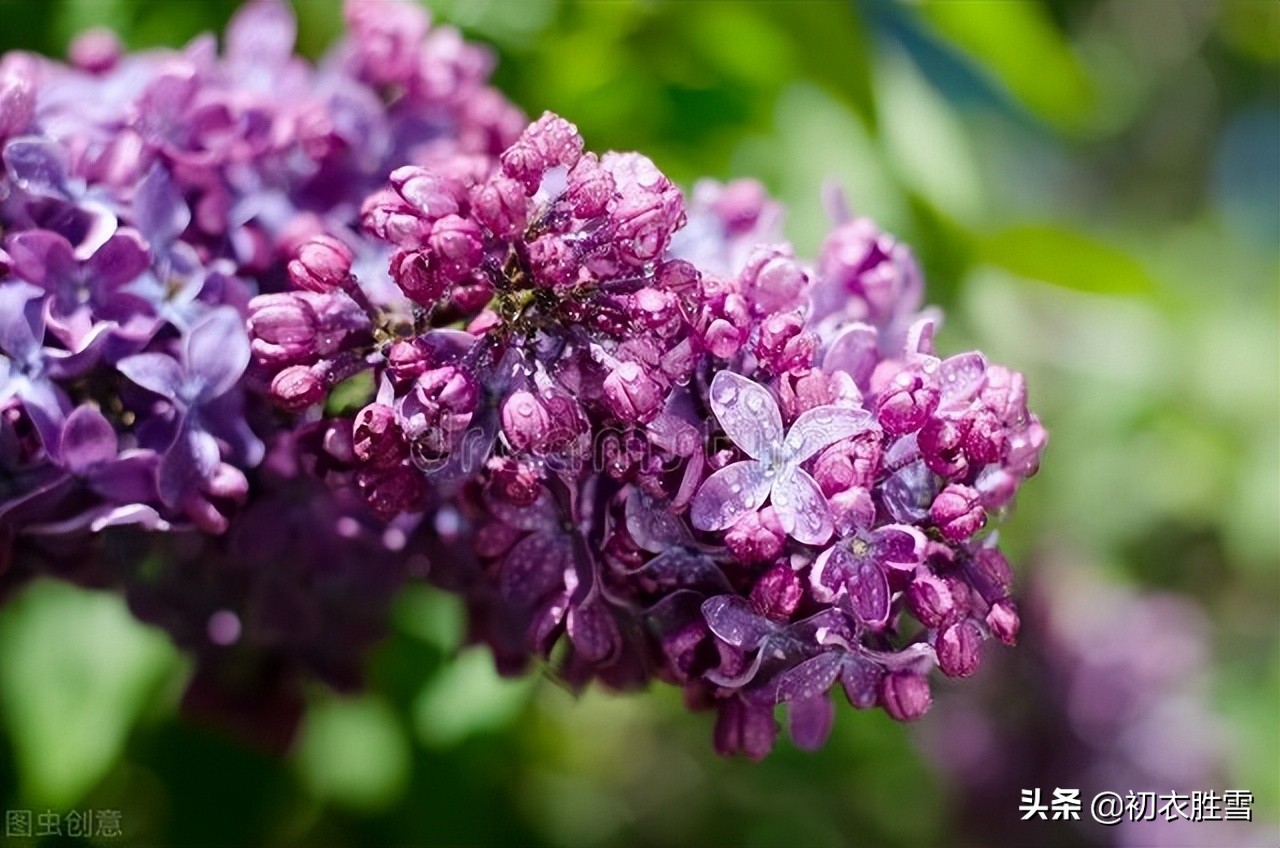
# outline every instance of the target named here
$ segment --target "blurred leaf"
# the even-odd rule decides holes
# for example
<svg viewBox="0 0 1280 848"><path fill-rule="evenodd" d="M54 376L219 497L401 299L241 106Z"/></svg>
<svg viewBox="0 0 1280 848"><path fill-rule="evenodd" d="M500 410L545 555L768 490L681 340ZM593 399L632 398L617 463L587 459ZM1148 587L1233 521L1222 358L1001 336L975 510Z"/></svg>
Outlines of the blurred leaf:
<svg viewBox="0 0 1280 848"><path fill-rule="evenodd" d="M501 727L510 722L525 704L537 679L532 675L516 680L499 677L487 650L473 649L463 652L423 689L414 707L414 722L417 736L423 743L433 747L449 747L476 733Z"/></svg>
<svg viewBox="0 0 1280 848"><path fill-rule="evenodd" d="M1094 97L1090 82L1067 41L1050 19L1044 6L1038 2L1004 2L1000 0L969 0L963 3L950 0L931 0L921 7L921 15L938 33L1002 83L1005 88L1031 112L1063 129L1078 130L1085 126L1091 115Z"/></svg>
<svg viewBox="0 0 1280 848"><path fill-rule="evenodd" d="M369 403L374 394L374 385L372 372L366 371L349 378L333 388L325 404L326 415L339 416L355 414L362 407Z"/></svg>
<svg viewBox="0 0 1280 848"><path fill-rule="evenodd" d="M391 709L374 695L357 698L328 698L310 707L302 735L297 761L304 780L318 797L365 812L381 810L395 803L407 787L411 768L408 738Z"/></svg>
<svg viewBox="0 0 1280 848"><path fill-rule="evenodd" d="M1138 295L1152 293L1156 284L1138 262L1122 251L1090 236L1052 225L1027 224L1009 228L979 240L978 247L979 259L1020 276L1083 292L1114 295Z"/></svg>
<svg viewBox="0 0 1280 848"><path fill-rule="evenodd" d="M131 728L159 685L176 667L176 656L167 639L135 620L119 597L77 589L61 583L39 582L8 603L0 613L0 710L14 745L25 800L64 809L78 801L101 780L119 757Z"/></svg>

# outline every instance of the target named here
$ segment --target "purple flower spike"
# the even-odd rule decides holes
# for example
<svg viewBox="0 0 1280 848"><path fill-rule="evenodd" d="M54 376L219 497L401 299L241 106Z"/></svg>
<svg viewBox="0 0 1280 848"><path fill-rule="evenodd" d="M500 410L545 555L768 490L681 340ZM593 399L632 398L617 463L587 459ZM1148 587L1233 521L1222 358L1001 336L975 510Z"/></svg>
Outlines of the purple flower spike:
<svg viewBox="0 0 1280 848"><path fill-rule="evenodd" d="M780 413L772 395L759 384L728 371L720 371L712 381L709 401L723 430L750 459L726 466L706 480L691 504L691 521L696 528L709 531L730 527L745 513L759 509L770 497L779 522L788 534L804 544L821 544L831 536L832 524L829 508L817 482L799 465L833 442L863 433L874 426L866 411L834 406L821 406L802 413L784 437Z"/></svg>

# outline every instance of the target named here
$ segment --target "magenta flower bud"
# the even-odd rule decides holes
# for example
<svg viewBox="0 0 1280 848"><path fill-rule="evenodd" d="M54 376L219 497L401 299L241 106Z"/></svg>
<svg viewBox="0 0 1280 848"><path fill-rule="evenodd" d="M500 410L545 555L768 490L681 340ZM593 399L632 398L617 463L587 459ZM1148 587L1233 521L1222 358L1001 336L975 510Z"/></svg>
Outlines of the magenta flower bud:
<svg viewBox="0 0 1280 848"><path fill-rule="evenodd" d="M389 180L398 195L431 222L459 212L458 184L435 171L417 166L402 166L391 173Z"/></svg>
<svg viewBox="0 0 1280 848"><path fill-rule="evenodd" d="M508 442L516 451L525 452L543 448L555 425L547 407L538 396L527 390L522 389L511 393L503 403L500 414L503 432Z"/></svg>
<svg viewBox="0 0 1280 848"><path fill-rule="evenodd" d="M972 462L983 465L1002 461L1008 450L1009 445L1007 432L992 410L984 407L977 410L969 416L969 426L964 438L964 451Z"/></svg>
<svg viewBox="0 0 1280 848"><path fill-rule="evenodd" d="M493 457L486 464L489 474L489 485L491 493L500 500L513 506L524 508L532 506L537 500L542 491L542 481L539 472L529 464L521 462L511 457Z"/></svg>
<svg viewBox="0 0 1280 848"><path fill-rule="evenodd" d="M482 245L480 229L474 222L455 215L449 215L435 221L428 239L428 244L434 254L435 262L441 273L448 279L455 282L461 279L476 266L481 257Z"/></svg>
<svg viewBox="0 0 1280 848"><path fill-rule="evenodd" d="M316 355L316 336L320 320L307 300L290 293L260 295L250 301L247 323L253 354L261 361L269 365L282 365L299 363Z"/></svg>
<svg viewBox="0 0 1280 848"><path fill-rule="evenodd" d="M896 436L920 430L938 405L940 394L936 386L921 375L911 370L903 370L881 391L877 400L877 412L878 420L888 433Z"/></svg>
<svg viewBox="0 0 1280 848"><path fill-rule="evenodd" d="M971 619L965 618L947 627L939 633L935 641L935 649L940 670L949 677L968 677L976 671L980 661L980 649L983 638L982 633L977 623Z"/></svg>
<svg viewBox="0 0 1280 848"><path fill-rule="evenodd" d="M561 287L573 283L577 278L579 266L577 253L573 246L560 236L553 234L545 234L528 245L529 263L539 285L549 288Z"/></svg>
<svg viewBox="0 0 1280 848"><path fill-rule="evenodd" d="M987 624L993 634L1003 643L1009 646L1015 645L1020 625L1020 618L1012 599L1004 598L992 604L985 618Z"/></svg>
<svg viewBox="0 0 1280 848"><path fill-rule="evenodd" d="M353 258L352 250L341 241L331 236L323 234L310 238L299 247L296 258L288 263L288 274L291 282L296 288L323 293L331 291L342 286L350 275Z"/></svg>
<svg viewBox="0 0 1280 848"><path fill-rule="evenodd" d="M470 200L472 215L482 225L499 238L511 238L524 229L526 221L527 197L521 184L516 180L498 173L487 181L471 189Z"/></svg>
<svg viewBox="0 0 1280 848"><path fill-rule="evenodd" d="M607 153L601 163L611 174L619 191L611 216L615 224L614 243L619 259L631 265L640 265L656 259L666 250L672 234L685 222L683 196L670 180L646 157L637 153Z"/></svg>
<svg viewBox="0 0 1280 848"><path fill-rule="evenodd" d="M978 577L975 583L984 596L992 599L1007 596L1012 583L1012 571L1006 558L997 547L981 547L973 554L972 563Z"/></svg>
<svg viewBox="0 0 1280 848"><path fill-rule="evenodd" d="M271 382L269 392L275 402L288 411L300 411L323 401L327 393L327 387L324 381L312 372L307 365L292 365L279 372Z"/></svg>
<svg viewBox="0 0 1280 848"><path fill-rule="evenodd" d="M776 247L758 247L748 261L739 278L742 290L756 314L763 315L793 309L799 304L808 284L808 277L801 266L792 255L789 247Z"/></svg>
<svg viewBox="0 0 1280 848"><path fill-rule="evenodd" d="M612 175L601 166L596 155L588 153L582 156L569 174L564 199L572 206L575 217L586 219L605 214L616 195L616 186Z"/></svg>
<svg viewBox="0 0 1280 848"><path fill-rule="evenodd" d="M423 40L429 27L430 17L426 10L412 3L356 2L349 1L344 4L344 18L350 30L355 70L371 83L377 86L409 83L420 65Z"/></svg>
<svg viewBox="0 0 1280 848"><path fill-rule="evenodd" d="M384 189L368 197L361 206L361 228L372 236L395 245L418 246L424 244L430 230L430 221L425 218L411 205L390 189Z"/></svg>
<svg viewBox="0 0 1280 848"><path fill-rule="evenodd" d="M931 694L928 681L923 675L906 671L896 671L885 675L880 685L880 701L882 706L891 717L899 721L911 721L919 718L925 714L931 705Z"/></svg>
<svg viewBox="0 0 1280 848"><path fill-rule="evenodd" d="M389 273L406 295L419 304L430 307L440 302L449 290L449 281L432 265L430 254L419 250L398 250L391 257L389 264Z"/></svg>
<svg viewBox="0 0 1280 848"><path fill-rule="evenodd" d="M642 288L631 296L631 312L646 329L654 330L670 326L679 316L679 306L676 297L668 292L653 288Z"/></svg>
<svg viewBox="0 0 1280 848"><path fill-rule="evenodd" d="M735 355L745 341L746 333L723 318L712 321L703 334L704 343L713 356L723 359L728 359Z"/></svg>
<svg viewBox="0 0 1280 848"><path fill-rule="evenodd" d="M781 554L787 536L771 506L761 510L749 512L742 516L725 534L725 544L736 558L743 563L752 564L771 561Z"/></svg>
<svg viewBox="0 0 1280 848"><path fill-rule="evenodd" d="M695 620L663 636L661 640L661 650L677 682L687 682L703 663L699 655L700 649L709 633L708 627L700 620Z"/></svg>
<svg viewBox="0 0 1280 848"><path fill-rule="evenodd" d="M408 457L408 448L400 432L393 408L384 404L374 403L363 407L355 418L353 426L353 447L355 455L363 462L378 468L385 468L398 464Z"/></svg>
<svg viewBox="0 0 1280 848"><path fill-rule="evenodd" d="M769 202L767 193L762 184L754 179L742 178L726 183L710 206L722 223L727 233L734 235L750 232L756 225Z"/></svg>
<svg viewBox="0 0 1280 848"><path fill-rule="evenodd" d="M671 260L662 263L658 268L656 274L659 287L666 291L681 295L695 295L702 277L694 265L684 260Z"/></svg>
<svg viewBox="0 0 1280 848"><path fill-rule="evenodd" d="M924 572L918 574L906 590L906 601L912 613L925 627L934 629L943 627L953 620L958 614L957 606L946 581L930 573Z"/></svg>
<svg viewBox="0 0 1280 848"><path fill-rule="evenodd" d="M621 420L633 423L647 423L661 410L666 399L664 386L649 376L639 364L634 362L623 362L604 379L603 393L611 412Z"/></svg>
<svg viewBox="0 0 1280 848"><path fill-rule="evenodd" d="M426 493L425 478L419 470L409 465L398 465L387 469L374 468L361 470L356 476L357 483L370 506L379 517L388 520L402 513L419 511Z"/></svg>
<svg viewBox="0 0 1280 848"><path fill-rule="evenodd" d="M846 490L854 488L868 490L873 487L880 468L882 450L879 438L857 438L841 440L823 451L818 457L814 465L813 474L825 494L829 497Z"/></svg>
<svg viewBox="0 0 1280 848"><path fill-rule="evenodd" d="M69 59L74 66L83 71L93 74L100 74L112 70L118 62L122 51L122 46L119 39L110 28L98 27L84 31L73 40L69 49Z"/></svg>
<svg viewBox="0 0 1280 848"><path fill-rule="evenodd" d="M716 751L725 757L740 753L753 760L763 759L772 750L778 729L771 707L751 705L736 697L720 701L714 732L714 743Z"/></svg>
<svg viewBox="0 0 1280 848"><path fill-rule="evenodd" d="M936 473L944 477L959 478L965 475L969 467L968 460L963 449L968 427L968 422L936 417L929 419L919 431L917 442L922 456L927 466Z"/></svg>
<svg viewBox="0 0 1280 848"><path fill-rule="evenodd" d="M412 382L434 364L434 358L428 348L413 341L400 340L392 344L387 354L387 370L393 381L402 385Z"/></svg>
<svg viewBox="0 0 1280 848"><path fill-rule="evenodd" d="M942 490L934 500L930 510L930 516L944 536L950 541L959 542L969 538L984 526L986 518L979 493L971 487L952 483Z"/></svg>
<svg viewBox="0 0 1280 848"><path fill-rule="evenodd" d="M529 194L536 192L547 169L559 166L572 167L578 160L583 150L583 140L576 127L565 119L550 112L545 112L537 121L527 127L519 139L501 155L500 162L503 174L520 182Z"/></svg>
<svg viewBox="0 0 1280 848"><path fill-rule="evenodd" d="M801 583L795 572L787 561L782 561L767 571L757 580L750 593L750 601L754 609L762 616L775 621L784 622L790 619L804 597L804 591Z"/></svg>
<svg viewBox="0 0 1280 848"><path fill-rule="evenodd" d="M36 69L33 62L22 55L11 58L0 67L0 141L23 132L28 128L34 116L35 104L35 85L34 80Z"/></svg>

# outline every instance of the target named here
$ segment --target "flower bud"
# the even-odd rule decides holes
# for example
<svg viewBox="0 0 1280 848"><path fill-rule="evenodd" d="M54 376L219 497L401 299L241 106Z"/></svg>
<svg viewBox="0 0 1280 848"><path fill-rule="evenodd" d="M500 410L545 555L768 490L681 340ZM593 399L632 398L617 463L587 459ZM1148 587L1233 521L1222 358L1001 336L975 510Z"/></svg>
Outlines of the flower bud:
<svg viewBox="0 0 1280 848"><path fill-rule="evenodd" d="M457 183L432 170L416 166L402 166L392 172L389 179L393 187L400 196L428 220L432 221L457 214L459 210L457 191L461 188Z"/></svg>
<svg viewBox="0 0 1280 848"><path fill-rule="evenodd" d="M914 616L927 628L941 628L954 619L957 613L956 604L946 582L933 574L925 572L917 575L908 588L906 594L907 603Z"/></svg>
<svg viewBox="0 0 1280 848"><path fill-rule="evenodd" d="M510 457L492 457L487 464L490 490L497 499L516 507L530 507L536 502L542 490L542 483L540 474L534 467Z"/></svg>
<svg viewBox="0 0 1280 848"><path fill-rule="evenodd" d="M353 258L353 253L347 245L332 236L322 234L310 238L299 247L296 258L288 263L288 272L291 283L296 287L305 290L324 293L341 287L350 275Z"/></svg>
<svg viewBox="0 0 1280 848"><path fill-rule="evenodd" d="M925 714L931 705L931 694L928 681L923 675L906 671L895 671L886 675L881 682L880 691L880 702L887 713L897 721L911 721L919 718Z"/></svg>
<svg viewBox="0 0 1280 848"><path fill-rule="evenodd" d="M898 436L918 430L923 426L938 405L939 392L936 386L921 375L911 370L901 370L880 393L877 399L877 415L880 423L890 435Z"/></svg>
<svg viewBox="0 0 1280 848"><path fill-rule="evenodd" d="M751 304L756 314L764 315L794 308L798 305L808 284L808 277L801 266L792 255L789 248L759 247L752 255L740 276L741 289Z"/></svg>
<svg viewBox="0 0 1280 848"><path fill-rule="evenodd" d="M595 154L584 154L569 174L564 199L571 204L575 217L588 219L603 215L616 195L616 188L612 175L601 166Z"/></svg>
<svg viewBox="0 0 1280 848"><path fill-rule="evenodd" d="M782 561L767 571L757 580L750 593L750 601L753 607L760 615L775 621L784 622L790 619L804 597L804 591L799 579L787 561Z"/></svg>
<svg viewBox="0 0 1280 848"><path fill-rule="evenodd" d="M284 409L296 412L323 401L327 393L327 387L324 381L312 372L310 367L303 365L292 365L279 372L271 382L269 393L273 400Z"/></svg>
<svg viewBox="0 0 1280 848"><path fill-rule="evenodd" d="M520 182L498 173L487 181L473 188L470 195L471 210L474 218L494 235L500 238L511 238L524 229L526 221L526 208L528 199Z"/></svg>
<svg viewBox="0 0 1280 848"><path fill-rule="evenodd" d="M430 230L430 221L425 218L412 206L392 190L384 189L368 197L361 206L361 228L372 236L392 244L408 247L419 247L424 244Z"/></svg>
<svg viewBox="0 0 1280 848"><path fill-rule="evenodd" d="M959 542L969 538L984 526L986 518L978 492L971 487L958 484L950 484L935 497L930 510L930 516L944 536L950 541Z"/></svg>
<svg viewBox="0 0 1280 848"><path fill-rule="evenodd" d="M436 221L428 239L428 244L434 254L435 262L441 274L450 281L457 282L473 269L480 260L482 249L480 228L472 221L455 215L448 215Z"/></svg>
<svg viewBox="0 0 1280 848"><path fill-rule="evenodd" d="M604 379L603 388L605 399L612 413L623 421L634 423L647 423L660 411L666 399L664 386L653 379L636 362L623 362Z"/></svg>
<svg viewBox="0 0 1280 848"><path fill-rule="evenodd" d="M35 104L35 87L34 78L36 71L35 64L23 56L16 56L0 66L0 141L22 133L28 128L34 116Z"/></svg>
<svg viewBox="0 0 1280 848"><path fill-rule="evenodd" d="M968 427L968 421L958 421L948 418L933 417L928 420L920 430L917 442L922 456L927 466L942 477L959 478L965 475L969 467L968 461L963 449Z"/></svg>
<svg viewBox="0 0 1280 848"><path fill-rule="evenodd" d="M519 452L535 450L545 447L545 442L555 426L547 407L538 396L527 390L517 390L507 397L502 406L500 415L504 435L512 448Z"/></svg>
<svg viewBox="0 0 1280 848"><path fill-rule="evenodd" d="M408 455L408 450L396 421L394 410L385 404L375 403L366 406L357 414L353 426L353 447L355 455L363 462L378 468L384 468L401 463Z"/></svg>
<svg viewBox="0 0 1280 848"><path fill-rule="evenodd" d="M734 180L723 185L711 205L712 210L720 220L728 235L738 235L750 232L756 225L769 203L768 196L762 184L755 180L743 178Z"/></svg>
<svg viewBox="0 0 1280 848"><path fill-rule="evenodd" d="M968 677L975 672L979 664L982 635L977 624L971 619L965 618L942 630L936 638L935 649L940 670L949 677Z"/></svg>
<svg viewBox="0 0 1280 848"><path fill-rule="evenodd" d="M404 512L414 512L420 509L426 493L425 478L419 470L409 465L397 465L387 469L362 469L356 476L357 483L370 506L379 517L388 520Z"/></svg>
<svg viewBox="0 0 1280 848"><path fill-rule="evenodd" d="M1015 644L1020 625L1020 619L1012 599L1004 598L992 604L985 618L987 625L995 636L1003 643L1010 646Z"/></svg>
<svg viewBox="0 0 1280 848"><path fill-rule="evenodd" d="M269 365L281 365L298 363L316 355L316 337L319 321L314 309L306 300L289 293L256 296L249 304L248 327L253 352L256 358Z"/></svg>
<svg viewBox="0 0 1280 848"><path fill-rule="evenodd" d="M406 295L416 302L427 307L432 307L439 303L449 289L449 282L433 266L430 254L419 250L398 250L392 255L389 265L389 273Z"/></svg>
<svg viewBox="0 0 1280 848"><path fill-rule="evenodd" d="M399 384L410 383L427 370L433 363L434 358L426 347L414 341L401 340L392 344L387 354L387 370L393 381Z"/></svg>
<svg viewBox="0 0 1280 848"><path fill-rule="evenodd" d="M98 27L84 31L73 40L69 49L69 59L76 68L91 74L100 74L111 70L117 65L122 51L122 46L119 39L110 28Z"/></svg>
<svg viewBox="0 0 1280 848"><path fill-rule="evenodd" d="M767 507L762 510L747 513L734 524L725 534L725 544L736 558L743 563L752 564L771 561L781 554L786 537L785 533L772 507Z"/></svg>

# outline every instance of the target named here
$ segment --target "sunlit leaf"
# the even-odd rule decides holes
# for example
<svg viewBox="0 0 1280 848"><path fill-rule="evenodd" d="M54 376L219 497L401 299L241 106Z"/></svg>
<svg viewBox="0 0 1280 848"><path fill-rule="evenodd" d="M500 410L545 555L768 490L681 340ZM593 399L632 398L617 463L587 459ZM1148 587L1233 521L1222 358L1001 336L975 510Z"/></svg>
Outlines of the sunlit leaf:
<svg viewBox="0 0 1280 848"><path fill-rule="evenodd" d="M311 706L304 727L297 760L303 779L318 797L367 812L383 809L395 803L408 785L411 766L408 739L394 713L384 702L372 695L350 699L332 698Z"/></svg>
<svg viewBox="0 0 1280 848"><path fill-rule="evenodd" d="M990 264L1024 277L1079 291L1103 294L1134 295L1148 293L1154 289L1154 282L1138 262L1123 251L1085 234L1051 225L1020 225L998 232L979 241L979 258Z"/></svg>
<svg viewBox="0 0 1280 848"><path fill-rule="evenodd" d="M6 604L0 614L0 712L14 747L23 797L28 801L63 809L77 802L106 775L118 758L131 729L161 682L176 669L177 657L166 637L134 620L120 597L76 589L65 584L40 582Z"/></svg>

